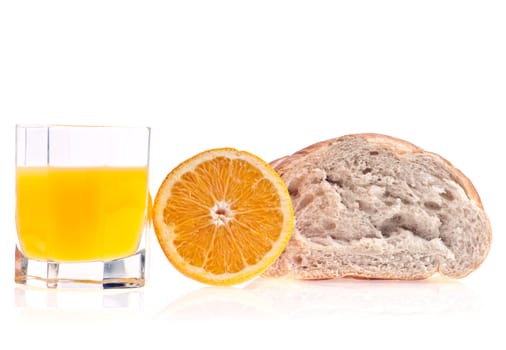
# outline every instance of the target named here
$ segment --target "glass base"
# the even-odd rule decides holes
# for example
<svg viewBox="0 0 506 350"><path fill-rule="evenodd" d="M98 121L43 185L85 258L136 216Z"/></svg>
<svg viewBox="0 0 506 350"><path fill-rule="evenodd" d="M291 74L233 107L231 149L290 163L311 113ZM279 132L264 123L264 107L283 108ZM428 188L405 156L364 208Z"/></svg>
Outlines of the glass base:
<svg viewBox="0 0 506 350"><path fill-rule="evenodd" d="M110 261L104 261L68 263L62 263L47 261L41 261L28 258L16 246L15 271L15 282L19 284L47 288L73 288L96 289L131 288L142 287L145 283L145 272L146 256L144 249L140 250L135 254L127 257Z"/></svg>

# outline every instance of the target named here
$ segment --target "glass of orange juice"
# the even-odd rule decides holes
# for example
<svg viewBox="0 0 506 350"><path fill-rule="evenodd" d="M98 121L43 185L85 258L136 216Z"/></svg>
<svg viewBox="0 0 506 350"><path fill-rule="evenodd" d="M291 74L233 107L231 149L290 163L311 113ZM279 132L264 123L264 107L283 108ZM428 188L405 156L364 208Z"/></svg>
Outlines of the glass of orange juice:
<svg viewBox="0 0 506 350"><path fill-rule="evenodd" d="M16 125L16 219L17 235L15 277L17 283L55 288L68 287L97 287L102 289L144 286L145 281L146 241L148 236L149 222L148 214L150 202L148 186L150 131L148 127L79 126L56 125Z"/></svg>

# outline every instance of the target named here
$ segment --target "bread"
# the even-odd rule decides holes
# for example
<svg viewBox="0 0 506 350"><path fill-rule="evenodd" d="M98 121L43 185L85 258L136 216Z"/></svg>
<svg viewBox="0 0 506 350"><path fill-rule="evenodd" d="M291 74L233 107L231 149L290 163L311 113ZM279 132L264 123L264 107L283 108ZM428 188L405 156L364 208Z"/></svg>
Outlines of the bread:
<svg viewBox="0 0 506 350"><path fill-rule="evenodd" d="M285 276L300 279L326 279L346 276L376 279L425 279L436 273L453 278L464 277L476 269L486 258L491 242L491 226L476 189L462 173L439 155L425 151L406 141L379 134L355 134L324 141L305 148L290 156L271 162L286 183L292 199L295 213L295 226L292 238L280 258L265 272L264 276Z"/></svg>

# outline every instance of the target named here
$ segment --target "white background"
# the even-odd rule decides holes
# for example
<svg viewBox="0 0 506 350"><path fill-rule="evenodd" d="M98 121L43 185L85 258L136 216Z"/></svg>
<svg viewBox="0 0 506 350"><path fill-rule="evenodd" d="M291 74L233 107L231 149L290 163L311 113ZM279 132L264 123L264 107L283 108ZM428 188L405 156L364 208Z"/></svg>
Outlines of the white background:
<svg viewBox="0 0 506 350"><path fill-rule="evenodd" d="M0 1L0 221L2 225L0 251L0 342L12 340L21 346L37 345L41 348L138 347L294 348L357 348L365 345L386 348L471 347L504 348L505 289L502 285L506 251L504 235L504 129L500 121L506 116L506 5L501 1L221 1ZM128 293L57 293L16 288L13 282L14 212L14 125L20 123L147 125L152 127L151 190L154 194L165 175L181 161L204 149L227 146L248 150L269 161L315 142L353 132L380 132L403 138L446 157L475 183L493 225L494 241L489 257L479 270L459 282L436 279L414 283L351 281L302 282L256 280L234 288L210 288L179 275L165 259L152 233L151 278L146 288Z"/></svg>

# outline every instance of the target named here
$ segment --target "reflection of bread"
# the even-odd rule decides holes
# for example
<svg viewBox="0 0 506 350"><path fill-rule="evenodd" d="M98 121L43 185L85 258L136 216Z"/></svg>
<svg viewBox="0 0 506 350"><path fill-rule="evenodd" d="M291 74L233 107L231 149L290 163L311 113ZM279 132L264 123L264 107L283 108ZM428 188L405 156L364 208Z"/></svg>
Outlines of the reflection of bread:
<svg viewBox="0 0 506 350"><path fill-rule="evenodd" d="M341 320L346 322L360 317L360 322L379 321L374 317L381 317L383 322L389 318L383 318L390 315L405 316L412 316L419 321L426 322L425 318L417 316L435 316L439 320L443 320L447 317L460 317L468 315L474 317L481 307L479 297L469 286L456 280L436 277L421 281L358 280L348 279L340 279L316 281L308 281L266 278L257 278L243 288L253 295L269 304L273 315L277 314L282 317L295 319L320 317L327 319L335 317L336 321ZM394 319L397 324L399 319Z"/></svg>
<svg viewBox="0 0 506 350"><path fill-rule="evenodd" d="M423 150L407 142L387 136L375 134L356 134L325 141L308 147L292 155L273 162L275 168L287 184L293 203L296 221L293 235L283 254L264 275L271 276L286 276L302 279L323 279L346 276L392 279L417 279L426 278L437 272L450 277L463 277L477 268L484 260L489 250L491 241L491 227L478 195L472 184L461 172L440 156Z"/></svg>

